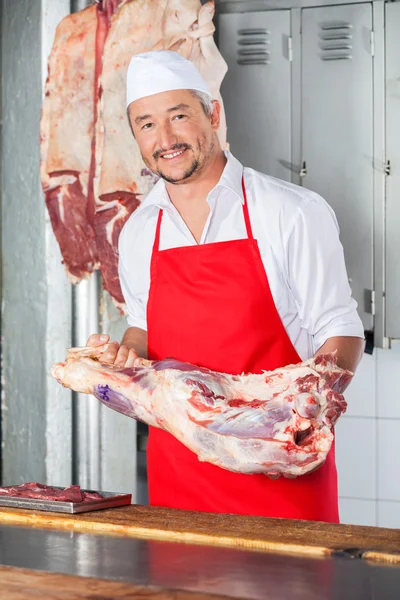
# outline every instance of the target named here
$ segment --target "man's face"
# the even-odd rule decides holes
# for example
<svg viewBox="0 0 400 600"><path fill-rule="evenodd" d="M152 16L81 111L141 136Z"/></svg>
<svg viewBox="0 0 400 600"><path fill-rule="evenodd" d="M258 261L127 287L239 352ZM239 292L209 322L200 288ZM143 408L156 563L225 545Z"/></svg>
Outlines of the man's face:
<svg viewBox="0 0 400 600"><path fill-rule="evenodd" d="M138 144L144 161L149 169L170 183L177 184L195 180L201 173L213 157L217 149L217 143L215 133L219 126L219 104L214 101L214 112L212 117L207 117L199 100L188 90L176 90L164 92L135 101L129 107L129 116L135 138Z"/></svg>

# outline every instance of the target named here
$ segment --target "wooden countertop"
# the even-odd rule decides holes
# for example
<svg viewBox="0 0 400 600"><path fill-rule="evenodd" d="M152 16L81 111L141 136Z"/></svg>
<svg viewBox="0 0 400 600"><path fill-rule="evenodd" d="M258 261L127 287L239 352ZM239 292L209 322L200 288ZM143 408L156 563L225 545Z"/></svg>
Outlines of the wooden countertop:
<svg viewBox="0 0 400 600"><path fill-rule="evenodd" d="M338 525L315 522L193 512L137 505L96 511L76 515L0 507L0 524L75 531L96 534L133 537L137 538L243 548L267 552L315 556L326 556L346 553L372 561L400 564L400 529L393 529L347 525Z"/></svg>

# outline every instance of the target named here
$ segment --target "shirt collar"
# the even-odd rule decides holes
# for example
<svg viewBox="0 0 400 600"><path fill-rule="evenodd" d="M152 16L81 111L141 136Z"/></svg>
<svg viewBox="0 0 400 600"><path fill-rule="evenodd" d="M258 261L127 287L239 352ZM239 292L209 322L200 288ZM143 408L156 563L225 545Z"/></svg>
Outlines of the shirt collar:
<svg viewBox="0 0 400 600"><path fill-rule="evenodd" d="M227 161L221 176L220 180L210 192L207 199L208 201L217 195L220 188L223 187L228 189L238 197L243 204L244 201L242 187L242 183L243 165L228 151L224 151ZM167 208L170 204L170 200L166 188L164 180L159 179L145 199L143 203L144 206L148 206L155 205L161 208Z"/></svg>

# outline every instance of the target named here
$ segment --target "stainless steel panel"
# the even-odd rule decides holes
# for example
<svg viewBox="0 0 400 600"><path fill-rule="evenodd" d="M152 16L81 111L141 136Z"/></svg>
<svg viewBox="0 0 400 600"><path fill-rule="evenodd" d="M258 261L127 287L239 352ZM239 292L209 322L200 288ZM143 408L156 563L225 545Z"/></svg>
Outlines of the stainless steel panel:
<svg viewBox="0 0 400 600"><path fill-rule="evenodd" d="M386 156L388 171L386 178L386 313L386 337L400 338L400 190L400 59L400 3L386 3L386 83L385 87L386 95Z"/></svg>
<svg viewBox="0 0 400 600"><path fill-rule="evenodd" d="M385 204L385 177L384 173L385 155L385 44L384 15L385 7L383 3L373 3L374 43L374 276L375 298L374 343L377 348L388 348L388 340L385 336L385 310L384 281L384 257L385 243L384 236Z"/></svg>
<svg viewBox="0 0 400 600"><path fill-rule="evenodd" d="M5 0L1 3L2 85L2 234L2 411L3 423L2 474L4 483L34 480L51 480L53 484L68 485L71 481L72 425L71 392L58 384L49 374L49 367L71 342L71 299L70 288L55 237L52 232L39 180L39 120L44 81L47 75L47 59L57 23L69 12L69 0L18 0Z"/></svg>
<svg viewBox="0 0 400 600"><path fill-rule="evenodd" d="M325 198L335 211L339 223L350 283L353 294L359 305L359 312L366 330L373 327L371 292L373 288L373 65L371 46L372 10L371 3L354 5L306 9L302 10L302 157L305 169L302 185L315 191Z"/></svg>
<svg viewBox="0 0 400 600"><path fill-rule="evenodd" d="M245 165L280 178L290 180L291 140L290 78L291 72L289 50L290 26L290 11L276 11L272 12L229 14L222 14L219 19L219 48L228 65L228 71L222 84L221 91L226 111L228 132L227 136L231 151Z"/></svg>
<svg viewBox="0 0 400 600"><path fill-rule="evenodd" d="M75 439L74 457L75 481L84 488L99 489L102 485L100 479L100 402L93 396L74 392L74 413L75 429L74 433ZM73 346L85 346L90 334L99 332L99 272L91 274L90 279L85 279L73 288L74 310L74 325Z"/></svg>
<svg viewBox="0 0 400 600"><path fill-rule="evenodd" d="M170 590L183 590L234 598L260 600L397 600L400 587L400 569L371 565L360 559L354 558L316 559L216 547L125 538L117 538L68 532L0 526L0 564L49 572L65 573L82 576L123 581ZM146 595L142 590L141 597Z"/></svg>

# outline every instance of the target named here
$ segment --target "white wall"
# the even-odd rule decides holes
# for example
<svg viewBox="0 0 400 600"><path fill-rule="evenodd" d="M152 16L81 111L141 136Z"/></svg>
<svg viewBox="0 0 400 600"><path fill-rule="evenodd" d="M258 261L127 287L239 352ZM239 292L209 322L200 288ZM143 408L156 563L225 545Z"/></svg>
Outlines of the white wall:
<svg viewBox="0 0 400 600"><path fill-rule="evenodd" d="M400 344L394 344L391 350L375 350L372 356L364 355L353 381L346 393L348 408L347 412L339 421L336 429L337 443L337 464L339 475L339 489L341 522L353 524L400 528L400 389L398 381L400 374Z"/></svg>

